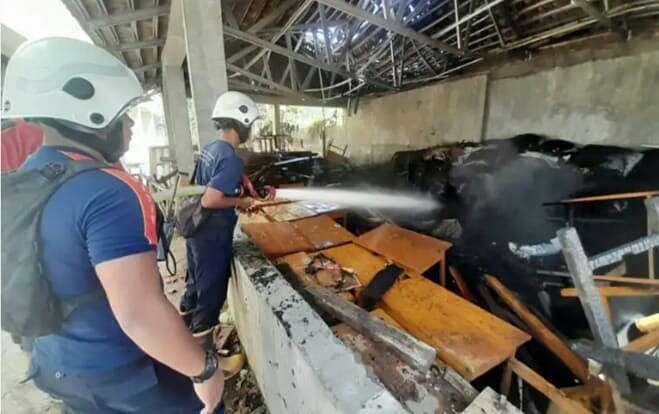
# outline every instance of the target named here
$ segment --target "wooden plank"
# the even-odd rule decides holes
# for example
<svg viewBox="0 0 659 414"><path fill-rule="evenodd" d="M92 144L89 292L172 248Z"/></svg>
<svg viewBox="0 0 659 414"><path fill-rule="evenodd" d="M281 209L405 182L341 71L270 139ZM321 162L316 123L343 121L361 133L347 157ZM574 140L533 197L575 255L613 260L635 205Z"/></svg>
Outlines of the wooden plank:
<svg viewBox="0 0 659 414"><path fill-rule="evenodd" d="M286 203L284 204L270 205L261 207L261 209L273 222L285 222L310 217L317 215L315 211L309 209L297 203Z"/></svg>
<svg viewBox="0 0 659 414"><path fill-rule="evenodd" d="M659 313L655 313L655 314L641 318L635 321L635 325L638 330L645 333L659 329Z"/></svg>
<svg viewBox="0 0 659 414"><path fill-rule="evenodd" d="M451 243L411 231L392 224L383 224L375 229L358 237L355 243L384 256L399 264L421 274L437 263L444 260L445 251L451 247Z"/></svg>
<svg viewBox="0 0 659 414"><path fill-rule="evenodd" d="M454 370L450 367L446 365L441 361L437 359L436 363L439 369L438 376L447 382L450 386L459 391L461 395L465 397L468 401L472 401L479 394L470 383ZM381 308L378 308L370 312L372 316L381 320L389 325L402 331L407 332L398 322ZM434 378L434 375L429 376Z"/></svg>
<svg viewBox="0 0 659 414"><path fill-rule="evenodd" d="M562 392L526 365L512 357L509 363L514 373L520 377L529 384L544 395L559 407L565 413L585 414L591 413L588 410L578 403L570 399Z"/></svg>
<svg viewBox="0 0 659 414"><path fill-rule="evenodd" d="M332 203L305 201L296 201L298 202L293 202L270 205L265 205L259 208L273 221L281 222L286 221L293 221L325 214L330 214L330 215L339 211L344 211L339 205Z"/></svg>
<svg viewBox="0 0 659 414"><path fill-rule="evenodd" d="M596 281L605 281L615 283L625 284L640 285L658 287L659 289L659 280L655 279L643 278L632 277L620 276L595 276L592 278Z"/></svg>
<svg viewBox="0 0 659 414"><path fill-rule="evenodd" d="M276 199L268 200L262 200L256 199L254 203L254 206L258 208L269 206L285 204L291 203L291 200L289 200L281 198L274 198Z"/></svg>
<svg viewBox="0 0 659 414"><path fill-rule="evenodd" d="M455 282L462 297L468 300L473 303L476 303L474 296L458 270L453 267L449 267L449 271Z"/></svg>
<svg viewBox="0 0 659 414"><path fill-rule="evenodd" d="M533 314L516 296L516 295L504 286L499 280L492 276L486 275L485 279L488 286L495 291L502 300L528 327L532 336L546 347L563 362L578 379L585 383L591 379L587 364L584 360L571 350L567 344L545 326L540 319Z"/></svg>
<svg viewBox="0 0 659 414"><path fill-rule="evenodd" d="M632 288L634 287L616 287L607 286L603 287L596 287L601 296L610 297L625 297L648 296L652 296L659 295L659 290ZM561 297L578 297L578 293L576 288L565 288L560 291Z"/></svg>
<svg viewBox="0 0 659 414"><path fill-rule="evenodd" d="M498 394L493 390L487 386L461 414L523 414L523 412L513 405L506 399L502 399L500 394Z"/></svg>
<svg viewBox="0 0 659 414"><path fill-rule="evenodd" d="M290 223L283 222L281 223L247 223L241 226L243 231L259 248L267 257L276 257L296 252L314 250L313 245L306 240L302 235L298 233Z"/></svg>
<svg viewBox="0 0 659 414"><path fill-rule="evenodd" d="M314 282L310 278L306 273L306 269L308 265L311 261L310 255L305 252L299 252L280 257L276 259L276 264L286 264L290 269L292 274L300 279L304 285Z"/></svg>
<svg viewBox="0 0 659 414"><path fill-rule="evenodd" d="M500 387L500 393L504 396L508 397L510 394L510 389L512 381L512 367L508 361L504 368L504 373L503 371Z"/></svg>
<svg viewBox="0 0 659 414"><path fill-rule="evenodd" d="M382 309L381 308L377 308L370 312L371 316L381 320L387 324L395 328L405 332L404 328L393 318Z"/></svg>
<svg viewBox="0 0 659 414"><path fill-rule="evenodd" d="M588 409L592 411L592 404L594 400L603 398L603 393L607 390L600 386L595 385L591 383L569 387L560 388L560 391L564 393L568 398L583 405ZM601 412L607 412L606 410Z"/></svg>
<svg viewBox="0 0 659 414"><path fill-rule="evenodd" d="M263 214L259 212L254 213L250 214L241 213L239 216L239 222L242 229L242 224L253 223L267 223L271 222L269 218Z"/></svg>
<svg viewBox="0 0 659 414"><path fill-rule="evenodd" d="M328 290L319 286L309 285L304 288L312 297L314 302L317 306L361 333L385 346L403 361L421 372L427 372L436 359L435 349L412 336L389 325L377 318L371 317L369 313L356 305L349 302Z"/></svg>
<svg viewBox="0 0 659 414"><path fill-rule="evenodd" d="M304 219L292 222L293 227L300 233L313 245L316 250L319 250L347 243L354 239L354 235L338 224L327 215L320 216Z"/></svg>
<svg viewBox="0 0 659 414"><path fill-rule="evenodd" d="M622 348L626 351L639 352L645 352L656 347L659 347L659 329L650 332L630 342Z"/></svg>
<svg viewBox="0 0 659 414"><path fill-rule="evenodd" d="M365 249L352 243L320 251L341 266L345 268L350 269L355 272L357 277L364 287L373 279L376 274L386 267L387 261Z"/></svg>
<svg viewBox="0 0 659 414"><path fill-rule="evenodd" d="M659 195L659 191L643 191L641 192L632 192L626 193L610 194L595 196L584 197L561 200L561 203L582 203L586 202L609 201L622 200L638 198L645 198L654 196Z"/></svg>
<svg viewBox="0 0 659 414"><path fill-rule="evenodd" d="M382 298L382 308L409 332L437 349L439 358L457 371L469 381L473 380L501 363L513 355L519 346L530 339L529 335L442 287L424 278L412 277L398 281Z"/></svg>

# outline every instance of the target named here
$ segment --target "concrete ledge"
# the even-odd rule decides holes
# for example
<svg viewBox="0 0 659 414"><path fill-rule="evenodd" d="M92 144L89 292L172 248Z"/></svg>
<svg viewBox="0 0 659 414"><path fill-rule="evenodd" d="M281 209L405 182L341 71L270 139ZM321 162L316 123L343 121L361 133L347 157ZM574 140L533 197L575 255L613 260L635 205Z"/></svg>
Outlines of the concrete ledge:
<svg viewBox="0 0 659 414"><path fill-rule="evenodd" d="M240 338L270 412L275 413L403 413L407 412L402 406L383 386L369 378L365 367L355 359L354 354L339 341L326 324L307 303L290 285L273 265L244 235L239 235L234 245L234 271L229 287L228 300Z"/></svg>

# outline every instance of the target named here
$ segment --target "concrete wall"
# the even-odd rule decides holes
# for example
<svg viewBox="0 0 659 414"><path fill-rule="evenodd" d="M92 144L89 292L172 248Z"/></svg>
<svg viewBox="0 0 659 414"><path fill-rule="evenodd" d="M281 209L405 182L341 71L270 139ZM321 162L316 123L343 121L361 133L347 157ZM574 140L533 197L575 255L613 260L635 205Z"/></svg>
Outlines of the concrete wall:
<svg viewBox="0 0 659 414"><path fill-rule="evenodd" d="M485 126L486 136L490 138L504 138L523 132L533 132L562 138L585 144L602 143L617 145L634 146L645 144L659 144L659 51L642 54L588 62L573 66L558 68L519 78L501 79L490 81L488 95L488 116Z"/></svg>
<svg viewBox="0 0 659 414"><path fill-rule="evenodd" d="M365 367L356 360L354 354L339 341L325 323L290 285L270 262L260 254L257 248L242 236L235 242L235 270L230 283L228 300L240 338L270 412L274 414L303 413L376 413L381 414L406 412L400 404L388 391L368 377Z"/></svg>
<svg viewBox="0 0 659 414"><path fill-rule="evenodd" d="M583 144L600 143L634 146L645 144L659 144L659 51L656 47L634 55L589 61L565 67L559 67L518 77L496 78L480 75L454 81L443 82L420 89L373 99L363 99L357 114L347 118L343 127L331 130L328 136L340 145L349 144L349 156L357 162L364 163L386 160L397 150L414 149L464 140L477 142L482 138L505 138L522 133L537 133L572 140Z"/></svg>
<svg viewBox="0 0 659 414"><path fill-rule="evenodd" d="M483 122L484 103L486 96L487 76L481 75L469 78L425 87L379 98L360 100L358 114L346 117L343 127L332 128L327 132L328 140L332 140L339 146L349 145L349 156L358 162L377 162L389 159L395 151L425 147L437 144L480 139Z"/></svg>

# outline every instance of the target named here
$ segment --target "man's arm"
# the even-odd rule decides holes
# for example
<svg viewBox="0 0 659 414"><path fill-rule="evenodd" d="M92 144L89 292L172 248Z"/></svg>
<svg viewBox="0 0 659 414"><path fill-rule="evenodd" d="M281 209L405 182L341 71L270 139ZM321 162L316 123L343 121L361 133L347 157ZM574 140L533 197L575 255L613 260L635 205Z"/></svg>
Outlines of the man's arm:
<svg viewBox="0 0 659 414"><path fill-rule="evenodd" d="M162 292L154 252L147 252L132 255L100 263L95 267L98 277L105 291L113 312L124 332L141 348L149 355L184 375L191 376L197 375L203 371L205 363L205 354L184 324L181 318Z"/></svg>
<svg viewBox="0 0 659 414"><path fill-rule="evenodd" d="M249 197L228 197L223 192L211 187L207 187L201 199L201 203L202 207L209 209L238 208L242 210L246 210L253 204L254 200Z"/></svg>
<svg viewBox="0 0 659 414"><path fill-rule="evenodd" d="M186 376L195 376L201 374L205 366L205 352L190 333L174 308L162 293L154 252L144 252L99 263L95 268L99 279L104 289L112 310L122 329L136 344L150 356ZM214 375L202 383L194 385L196 393L205 406L203 413L210 413L220 403L224 387L224 376L221 368L218 368Z"/></svg>

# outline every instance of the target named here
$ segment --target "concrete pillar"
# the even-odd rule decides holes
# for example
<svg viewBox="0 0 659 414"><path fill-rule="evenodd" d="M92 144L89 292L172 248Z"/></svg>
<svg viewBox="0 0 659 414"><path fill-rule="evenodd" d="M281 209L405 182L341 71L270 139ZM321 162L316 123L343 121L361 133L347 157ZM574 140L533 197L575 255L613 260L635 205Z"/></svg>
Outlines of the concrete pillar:
<svg viewBox="0 0 659 414"><path fill-rule="evenodd" d="M275 103L274 108L273 133L276 134L280 134L282 133L281 126L281 120L280 105Z"/></svg>
<svg viewBox="0 0 659 414"><path fill-rule="evenodd" d="M196 0L182 2L183 25L185 38L188 72L190 82L194 112L197 122L196 126L201 147L217 138L218 133L215 129L211 120L212 108L218 96L228 90L223 34L221 6L221 0Z"/></svg>
<svg viewBox="0 0 659 414"><path fill-rule="evenodd" d="M193 147L191 136L190 126L183 71L182 67L176 66L162 65L163 92L163 100L169 145L173 151L177 164L178 169L183 172L192 173L194 168Z"/></svg>

